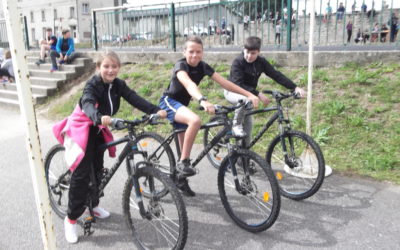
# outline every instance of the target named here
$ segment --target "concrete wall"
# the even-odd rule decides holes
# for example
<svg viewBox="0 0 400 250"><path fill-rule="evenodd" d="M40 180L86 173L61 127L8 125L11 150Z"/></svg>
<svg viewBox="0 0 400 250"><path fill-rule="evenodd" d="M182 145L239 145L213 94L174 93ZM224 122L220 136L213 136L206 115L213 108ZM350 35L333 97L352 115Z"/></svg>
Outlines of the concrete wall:
<svg viewBox="0 0 400 250"><path fill-rule="evenodd" d="M337 51L320 51L315 52L314 61L314 66L319 67L339 66L349 62L356 62L360 64L367 64L380 61L385 62L400 62L400 51L345 51L341 52ZM120 58L122 63L174 63L179 59L183 57L181 52L142 52L116 51ZM273 60L280 66L297 67L306 67L308 64L308 52L262 52L261 55ZM240 52L206 52L204 58L207 63L225 63L230 64L239 53ZM102 52L84 52L81 54L92 58L96 61L98 57Z"/></svg>

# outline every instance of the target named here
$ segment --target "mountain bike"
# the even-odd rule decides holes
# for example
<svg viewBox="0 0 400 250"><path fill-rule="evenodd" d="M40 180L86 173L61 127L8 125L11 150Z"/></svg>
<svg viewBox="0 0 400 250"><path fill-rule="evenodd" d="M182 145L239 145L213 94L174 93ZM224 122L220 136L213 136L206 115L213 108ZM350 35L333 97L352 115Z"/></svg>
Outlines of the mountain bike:
<svg viewBox="0 0 400 250"><path fill-rule="evenodd" d="M151 248L184 249L188 232L188 221L186 209L181 195L169 177L154 167L155 161L148 157L151 149L143 145L143 136L148 140L162 138L152 133L144 132L137 134L140 125L157 124L156 114L131 121L119 119L113 119L113 129L119 130L128 129L128 135L114 141L101 145L100 148L105 150L110 147L125 143L124 147L111 168L104 168L100 176L95 176L93 168L90 177L90 190L87 200L87 205L90 215L84 219L84 234L89 235L93 233L90 226L97 221L93 213L92 200L96 197L104 196L104 189L125 159L131 161L135 157L140 159L136 164L127 168L129 175L124 187L122 198L123 213L127 224L132 233L134 243L141 248L147 249ZM63 218L67 215L68 195L71 173L66 164L65 157L65 148L61 145L55 145L48 152L45 159L45 171L51 205L56 214ZM157 192L158 189L166 190L161 197Z"/></svg>
<svg viewBox="0 0 400 250"><path fill-rule="evenodd" d="M238 142L243 148L250 149L261 139L274 122L278 122L278 134L270 143L266 152L265 157L268 164L270 164L278 182L280 189L282 195L293 200L300 200L305 199L315 194L319 189L323 183L325 172L325 163L323 154L318 144L314 141L312 137L303 132L292 130L289 117L284 115L284 109L281 101L288 98L297 98L294 93L287 94L276 91L271 91L267 90L263 93L272 95L276 102L276 106L247 112L246 116L276 111L263 126L258 134L252 140L249 145L244 145L244 140ZM227 138L223 138L206 156L214 167L218 168L222 165L222 160L228 153ZM210 141L215 137L217 132L210 128L205 130L203 140L204 146L209 145ZM209 122L215 122L224 119L216 115Z"/></svg>
<svg viewBox="0 0 400 250"><path fill-rule="evenodd" d="M270 167L262 157L249 150L240 148L230 142L234 137L231 133L232 121L227 117L229 113L240 107L240 105L232 106L227 106L215 105L215 110L218 115L225 118L220 120L202 125L200 129L207 129L219 126L220 130L204 149L191 164L191 167L195 167L214 146L218 144L221 138L226 138L228 153L222 162L218 172L218 188L220 197L223 205L228 214L239 227L251 232L258 232L263 231L272 226L278 217L280 208L280 195L277 181ZM174 141L177 152L177 157L179 160L181 152L178 138L178 134L185 132L185 129L174 129L148 158L159 158L163 156L171 157L169 161L175 160L170 144ZM181 177L177 171L174 163L170 167L169 172L171 179L178 183ZM166 193L162 188L155 191L161 196Z"/></svg>

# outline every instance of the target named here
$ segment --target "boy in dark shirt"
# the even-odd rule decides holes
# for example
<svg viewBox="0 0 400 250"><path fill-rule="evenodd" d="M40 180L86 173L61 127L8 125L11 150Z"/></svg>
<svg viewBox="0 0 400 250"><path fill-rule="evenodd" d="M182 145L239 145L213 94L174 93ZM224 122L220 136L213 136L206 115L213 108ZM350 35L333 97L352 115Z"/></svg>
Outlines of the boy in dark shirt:
<svg viewBox="0 0 400 250"><path fill-rule="evenodd" d="M52 29L50 28L46 29L46 39L41 41L41 47L40 57L39 59L36 63L38 66L43 63L45 63L44 58L45 60L45 55L47 50L48 51L56 50L57 39L56 36L52 35L52 30Z"/></svg>
<svg viewBox="0 0 400 250"><path fill-rule="evenodd" d="M240 55L236 57L232 64L230 73L229 80L246 90L257 96L264 105L268 105L270 101L264 94L256 90L258 84L258 80L262 73L263 73L270 77L278 83L287 88L295 91L300 97L304 97L306 93L303 89L298 87L289 79L280 72L274 69L274 68L264 57L260 56L261 40L260 38L252 36L247 38L244 45L244 50ZM238 125L233 128L235 133L235 134L244 136L246 145L250 144L252 128L252 120L251 116L244 118L244 113L242 109L235 110L235 120ZM230 103L235 104L240 100L244 99L247 97L225 90L224 93L225 97ZM241 126L242 123L244 126L244 132Z"/></svg>
<svg viewBox="0 0 400 250"><path fill-rule="evenodd" d="M197 87L204 76L208 75L225 89L239 94L250 100L256 108L258 105L258 98L251 93L243 89L231 82L227 80L214 71L208 64L202 61L203 51L203 46L201 38L195 37L189 37L185 44L184 51L185 58L179 60L174 67L171 82L160 101L160 107L168 112L167 118L173 123L176 128L187 128L185 132L178 135L181 149L181 157L176 167L182 177L186 177L194 175L197 172L191 167L189 158L191 149L198 131L201 125L201 121L198 115L191 111L187 106L192 98L198 101L205 111L211 114L215 113L214 107L200 91ZM190 188L186 178L182 178L177 186L187 195L194 196L195 194Z"/></svg>

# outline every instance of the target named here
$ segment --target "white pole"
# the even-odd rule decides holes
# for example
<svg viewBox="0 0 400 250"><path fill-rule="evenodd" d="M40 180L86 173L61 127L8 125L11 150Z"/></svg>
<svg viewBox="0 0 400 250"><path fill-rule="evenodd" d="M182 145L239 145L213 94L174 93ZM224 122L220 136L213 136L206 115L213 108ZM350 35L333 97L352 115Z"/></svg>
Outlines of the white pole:
<svg viewBox="0 0 400 250"><path fill-rule="evenodd" d="M3 0L3 6L7 27L8 37L13 63L14 72L16 73L15 77L18 93L18 98L22 117L25 123L25 127L27 135L27 148L35 198L39 219L44 249L56 249L56 241L52 219L43 163L41 154L41 150L35 112L32 100L32 93L30 88L31 84L29 78L29 73L26 58L26 52L24 47L20 15L17 9L17 1L13 0Z"/></svg>
<svg viewBox="0 0 400 250"><path fill-rule="evenodd" d="M309 42L309 47L308 70L308 77L307 98L307 102L306 133L311 136L311 129L312 107L312 99L313 77L312 73L313 73L314 39L314 34L315 12L315 0L311 0L310 26L309 31L310 29ZM325 176L327 176L331 175L332 171L332 169L329 165L325 165ZM316 158L313 160L308 161L310 162L315 162ZM315 164L311 164L309 165L315 166ZM314 156L309 159L316 157Z"/></svg>
<svg viewBox="0 0 400 250"><path fill-rule="evenodd" d="M310 29L309 27L310 32L309 37L309 45L308 66L308 78L307 99L307 106L306 125L306 133L310 135L311 137L311 126L312 104L312 79L313 65L314 43L314 34L315 12L315 0L311 0L311 4L310 25Z"/></svg>

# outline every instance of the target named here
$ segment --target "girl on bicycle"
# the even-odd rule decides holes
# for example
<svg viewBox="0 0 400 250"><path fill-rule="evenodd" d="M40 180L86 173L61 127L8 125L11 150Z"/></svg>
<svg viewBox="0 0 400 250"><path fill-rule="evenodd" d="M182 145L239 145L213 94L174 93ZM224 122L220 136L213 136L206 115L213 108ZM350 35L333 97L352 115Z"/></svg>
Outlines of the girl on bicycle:
<svg viewBox="0 0 400 250"><path fill-rule="evenodd" d="M242 95L248 98L256 108L258 105L258 97L222 77L221 75L214 71L214 69L202 60L203 54L203 46L202 41L199 37L193 36L187 39L184 46L184 58L180 59L175 65L173 71L171 81L168 87L160 101L160 107L168 112L167 118L173 123L175 128L187 128L184 133L179 134L179 139L181 150L181 158L177 164L176 168L182 177L186 177L194 175L196 171L190 167L190 153L197 133L201 125L201 121L199 117L187 107L192 98L196 100L203 107L205 111L211 114L215 112L214 107L200 91L198 86L203 77L207 75L225 89ZM195 194L190 188L186 178L182 178L177 186L187 195L194 196Z"/></svg>
<svg viewBox="0 0 400 250"><path fill-rule="evenodd" d="M121 65L117 54L113 52L107 52L97 61L96 66L98 73L88 80L78 104L73 112L70 116L54 126L53 130L57 138L64 146L66 150L66 159L72 173L70 184L67 216L64 221L65 234L66 240L70 243L76 243L78 240L76 224L77 220L85 211L90 179L92 168L99 184L99 174L103 169L103 164L104 150L99 149L99 145L112 140L112 136L107 127L111 124L111 116L115 114L119 109L121 97L133 106L148 114L157 113L160 117L165 118L167 114L165 111L145 100L127 86L125 82L117 77ZM109 217L110 213L104 209L98 206L100 197L96 197L93 201L93 210L96 217L103 219ZM113 152L110 152L111 157Z"/></svg>

